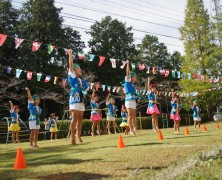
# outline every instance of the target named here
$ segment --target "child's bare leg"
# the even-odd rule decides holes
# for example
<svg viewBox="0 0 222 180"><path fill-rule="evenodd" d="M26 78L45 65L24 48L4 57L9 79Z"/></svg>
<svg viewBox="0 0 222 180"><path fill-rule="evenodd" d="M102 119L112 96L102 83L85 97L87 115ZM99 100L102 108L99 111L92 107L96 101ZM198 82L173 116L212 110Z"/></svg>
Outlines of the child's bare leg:
<svg viewBox="0 0 222 180"><path fill-rule="evenodd" d="M196 121L194 121L194 129L197 130L196 127Z"/></svg>
<svg viewBox="0 0 222 180"><path fill-rule="evenodd" d="M130 131L131 134L134 135L135 135L134 131L133 118L134 112L133 114L133 109L129 108L127 109L128 117L128 123Z"/></svg>
<svg viewBox="0 0 222 180"><path fill-rule="evenodd" d="M84 111L78 111L78 116L77 123L78 121L77 126L77 136L80 143L84 142L83 141L81 137L82 123L83 119L83 115Z"/></svg>
<svg viewBox="0 0 222 180"><path fill-rule="evenodd" d="M156 126L155 127L157 131L158 133L159 131L158 118L158 117L157 113L156 115L155 113L155 124Z"/></svg>
<svg viewBox="0 0 222 180"><path fill-rule="evenodd" d="M114 129L114 133L117 134L116 127L117 129L117 125L115 121L111 122L113 123Z"/></svg>
<svg viewBox="0 0 222 180"><path fill-rule="evenodd" d="M97 124L97 132L99 136L101 135L100 132L100 121L98 121Z"/></svg>
<svg viewBox="0 0 222 180"><path fill-rule="evenodd" d="M132 118L133 124L132 122L133 126L133 130L136 132L137 132L137 128L136 115L136 110L134 109L132 109Z"/></svg>
<svg viewBox="0 0 222 180"><path fill-rule="evenodd" d="M77 117L78 113L75 109L73 112L72 110L72 121L70 125L71 135L71 144L74 144L72 145L76 144L75 137L76 129Z"/></svg>
<svg viewBox="0 0 222 180"><path fill-rule="evenodd" d="M91 133L92 136L94 136L95 126L96 122L92 122Z"/></svg>
<svg viewBox="0 0 222 180"><path fill-rule="evenodd" d="M128 135L128 134L130 130L128 126L127 127L126 125L125 130L126 135Z"/></svg>
<svg viewBox="0 0 222 180"><path fill-rule="evenodd" d="M174 132L178 131L177 130L176 120L175 122L174 120Z"/></svg>
<svg viewBox="0 0 222 180"><path fill-rule="evenodd" d="M152 127L155 132L156 132L155 125L155 121L154 114L152 114Z"/></svg>
<svg viewBox="0 0 222 180"><path fill-rule="evenodd" d="M108 131L108 134L111 134L110 129L110 125L111 121L108 121L107 127Z"/></svg>
<svg viewBox="0 0 222 180"><path fill-rule="evenodd" d="M34 134L34 130L32 128L30 135L30 146L33 147Z"/></svg>
<svg viewBox="0 0 222 180"><path fill-rule="evenodd" d="M35 129L34 142L34 147L38 147L37 142L38 142L38 138L39 130L37 129Z"/></svg>
<svg viewBox="0 0 222 180"><path fill-rule="evenodd" d="M16 132L12 131L12 142L15 143L15 133Z"/></svg>
<svg viewBox="0 0 222 180"><path fill-rule="evenodd" d="M16 141L19 142L19 131L15 132L16 134Z"/></svg>
<svg viewBox="0 0 222 180"><path fill-rule="evenodd" d="M53 138L53 132L51 132L50 137L51 141Z"/></svg>
<svg viewBox="0 0 222 180"><path fill-rule="evenodd" d="M180 132L180 122L179 120L177 126L178 132Z"/></svg>
<svg viewBox="0 0 222 180"><path fill-rule="evenodd" d="M198 125L199 131L200 129L200 122L199 120Z"/></svg>
<svg viewBox="0 0 222 180"><path fill-rule="evenodd" d="M55 140L57 140L57 132L55 132Z"/></svg>

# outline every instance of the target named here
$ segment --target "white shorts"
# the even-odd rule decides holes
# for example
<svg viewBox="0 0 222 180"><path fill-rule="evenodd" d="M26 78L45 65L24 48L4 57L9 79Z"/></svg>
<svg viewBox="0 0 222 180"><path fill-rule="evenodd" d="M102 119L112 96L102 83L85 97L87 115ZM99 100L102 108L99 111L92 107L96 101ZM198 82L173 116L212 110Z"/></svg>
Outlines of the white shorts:
<svg viewBox="0 0 222 180"><path fill-rule="evenodd" d="M72 110L85 111L85 104L83 103L74 103L76 104L71 104L69 105L69 109Z"/></svg>
<svg viewBox="0 0 222 180"><path fill-rule="evenodd" d="M130 101L125 101L125 105L127 109L129 109L127 108L136 109L136 100L128 100Z"/></svg>
<svg viewBox="0 0 222 180"><path fill-rule="evenodd" d="M115 117L111 116L107 116L107 121L115 121Z"/></svg>
<svg viewBox="0 0 222 180"><path fill-rule="evenodd" d="M201 118L200 117L196 117L195 119L194 117L194 121L201 121Z"/></svg>
<svg viewBox="0 0 222 180"><path fill-rule="evenodd" d="M40 125L36 125L36 121L34 119L33 121L29 121L29 126L30 130L35 129L40 129Z"/></svg>

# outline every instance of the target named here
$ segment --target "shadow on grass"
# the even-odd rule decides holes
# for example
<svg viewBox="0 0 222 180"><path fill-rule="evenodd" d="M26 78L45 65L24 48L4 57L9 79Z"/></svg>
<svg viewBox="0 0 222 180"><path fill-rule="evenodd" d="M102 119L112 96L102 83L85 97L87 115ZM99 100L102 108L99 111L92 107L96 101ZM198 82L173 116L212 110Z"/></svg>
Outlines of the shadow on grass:
<svg viewBox="0 0 222 180"><path fill-rule="evenodd" d="M189 135L185 136L179 136L169 137L165 137L165 139L172 139L185 138L189 138L200 137L201 138L203 136L198 136ZM211 135L204 135L207 136L213 136Z"/></svg>
<svg viewBox="0 0 222 180"><path fill-rule="evenodd" d="M126 145L127 147L132 146L132 147L137 146L142 146L155 145L159 145L164 143L158 142L151 142L149 143L148 141L147 143L135 144Z"/></svg>
<svg viewBox="0 0 222 180"><path fill-rule="evenodd" d="M129 167L124 169L125 170L129 170L133 171L138 170L160 170L168 167L166 166L146 166L142 167L134 168Z"/></svg>

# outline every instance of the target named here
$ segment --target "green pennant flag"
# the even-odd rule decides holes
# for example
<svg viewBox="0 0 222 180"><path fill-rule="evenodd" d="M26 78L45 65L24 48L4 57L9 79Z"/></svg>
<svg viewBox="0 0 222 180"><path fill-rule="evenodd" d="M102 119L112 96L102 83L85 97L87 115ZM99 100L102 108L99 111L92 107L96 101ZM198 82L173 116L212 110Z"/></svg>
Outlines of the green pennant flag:
<svg viewBox="0 0 222 180"><path fill-rule="evenodd" d="M56 47L50 44L48 46L48 54L52 54L51 53L54 49Z"/></svg>

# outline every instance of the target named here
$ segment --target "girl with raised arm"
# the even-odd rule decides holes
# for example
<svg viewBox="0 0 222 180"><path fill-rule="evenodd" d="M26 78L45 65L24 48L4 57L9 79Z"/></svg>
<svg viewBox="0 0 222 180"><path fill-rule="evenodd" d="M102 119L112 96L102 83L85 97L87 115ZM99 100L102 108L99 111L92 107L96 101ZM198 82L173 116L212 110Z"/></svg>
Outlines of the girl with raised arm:
<svg viewBox="0 0 222 180"><path fill-rule="evenodd" d="M39 105L40 103L40 97L37 95L32 96L30 91L26 86L25 90L27 91L28 99L28 109L30 114L29 119L29 127L31 131L30 136L30 147L37 148L38 146L37 144L39 131L40 127L40 118L39 118L42 112L42 110Z"/></svg>
<svg viewBox="0 0 222 180"><path fill-rule="evenodd" d="M81 77L82 75L82 71L79 65L75 63L73 63L72 52L72 50L70 50L69 53L69 65L68 80L69 84L71 87L71 89L69 101L69 108L71 112L72 116L71 129L71 144L76 144L75 138L75 134L77 136L80 143L82 143L81 134L82 125L83 115L85 110L85 106L83 98L83 94L86 94L86 91L88 91L88 85L86 81ZM76 130L76 124L77 126L77 133Z"/></svg>
<svg viewBox="0 0 222 180"><path fill-rule="evenodd" d="M136 98L137 100L136 90L134 84L135 84L137 80L137 76L135 72L130 71L130 65L128 59L127 61L126 74L124 86L126 96L125 101L125 105L127 110L128 118L128 123L130 131L129 133L134 136L135 136L138 131L137 132L136 121Z"/></svg>
<svg viewBox="0 0 222 180"><path fill-rule="evenodd" d="M148 103L147 114L151 114L152 116L152 121L153 129L155 132L159 132L158 119L158 114L160 114L159 110L158 109L156 103L157 105L157 91L155 87L153 85L151 88L150 83L151 80L150 77L148 77L148 83L147 87L148 93L148 101L149 101Z"/></svg>

